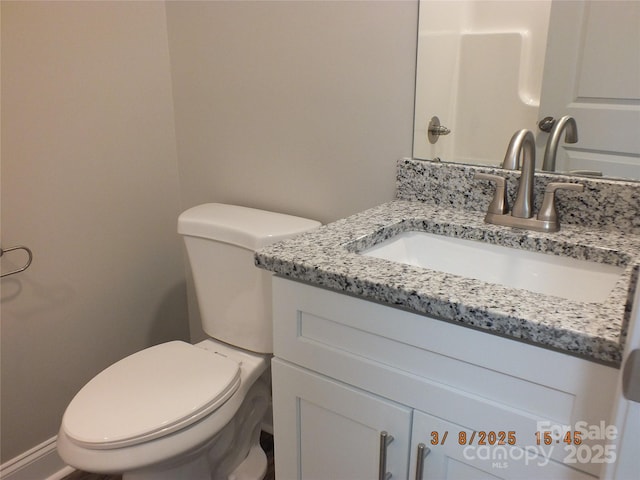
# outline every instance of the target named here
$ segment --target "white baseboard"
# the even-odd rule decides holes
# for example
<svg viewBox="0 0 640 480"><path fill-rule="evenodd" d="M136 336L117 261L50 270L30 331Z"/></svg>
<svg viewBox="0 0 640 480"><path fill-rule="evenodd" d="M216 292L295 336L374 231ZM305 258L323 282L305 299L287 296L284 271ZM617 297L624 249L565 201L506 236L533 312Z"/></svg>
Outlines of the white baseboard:
<svg viewBox="0 0 640 480"><path fill-rule="evenodd" d="M71 467L67 466L59 456L56 449L56 443L57 437L53 437L18 456L6 462L0 466L0 479L5 480L59 480L75 470Z"/></svg>

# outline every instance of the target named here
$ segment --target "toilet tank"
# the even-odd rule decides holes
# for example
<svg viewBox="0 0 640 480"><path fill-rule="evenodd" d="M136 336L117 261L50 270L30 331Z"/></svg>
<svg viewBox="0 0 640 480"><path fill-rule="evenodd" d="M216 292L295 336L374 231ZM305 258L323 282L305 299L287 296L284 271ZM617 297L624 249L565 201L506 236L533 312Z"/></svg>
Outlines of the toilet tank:
<svg viewBox="0 0 640 480"><path fill-rule="evenodd" d="M275 242L319 227L319 222L298 217L239 206L211 203L190 208L180 215L178 221L178 233L183 236L195 286L203 330L210 336L237 347L260 353L272 353L271 273L254 266L254 251Z"/></svg>

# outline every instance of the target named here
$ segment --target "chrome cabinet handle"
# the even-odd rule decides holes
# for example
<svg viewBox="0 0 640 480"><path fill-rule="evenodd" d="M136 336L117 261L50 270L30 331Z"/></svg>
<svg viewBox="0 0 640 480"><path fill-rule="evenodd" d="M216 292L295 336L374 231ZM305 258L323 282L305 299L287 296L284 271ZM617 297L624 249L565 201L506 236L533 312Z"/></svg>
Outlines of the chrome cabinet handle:
<svg viewBox="0 0 640 480"><path fill-rule="evenodd" d="M428 456L431 451L424 443L419 443L417 449L417 456L416 471L415 480L423 480L424 463L424 459Z"/></svg>
<svg viewBox="0 0 640 480"><path fill-rule="evenodd" d="M380 433L379 460L379 480L387 480L391 478L392 474L386 471L387 455L387 446L394 440L393 436L388 434L385 430Z"/></svg>

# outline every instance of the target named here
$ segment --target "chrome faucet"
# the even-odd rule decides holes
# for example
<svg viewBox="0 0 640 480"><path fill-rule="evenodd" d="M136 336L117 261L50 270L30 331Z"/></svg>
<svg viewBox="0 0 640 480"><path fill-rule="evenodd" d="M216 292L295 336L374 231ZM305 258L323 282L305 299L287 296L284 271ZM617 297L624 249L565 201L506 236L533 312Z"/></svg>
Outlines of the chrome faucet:
<svg viewBox="0 0 640 480"><path fill-rule="evenodd" d="M514 204L511 215L520 218L528 218L532 216L534 197L535 142L533 134L530 130L523 129L516 132L512 137L507 150L503 164L503 168L515 170L521 167L521 173L517 195ZM519 161L522 153L522 162Z"/></svg>
<svg viewBox="0 0 640 480"><path fill-rule="evenodd" d="M565 131L565 143L576 143L578 140L578 134L576 120L572 117L567 115L562 117L556 122L551 131L550 136L547 142L544 155L542 170L549 171L555 171L556 167L556 156L563 130Z"/></svg>
<svg viewBox="0 0 640 480"><path fill-rule="evenodd" d="M485 219L486 223L534 230L546 232L554 232L560 229L555 203L555 192L559 189L565 189L577 191L584 191L584 184L551 182L546 187L542 205L536 218L533 214L534 198L535 153L535 140L532 131L524 129L516 132L511 139L503 163L503 168L515 170L521 167L521 172L517 194L511 213L508 212L508 204L506 190L506 179L501 176L479 172L473 178L493 181L497 184L493 199L489 206Z"/></svg>

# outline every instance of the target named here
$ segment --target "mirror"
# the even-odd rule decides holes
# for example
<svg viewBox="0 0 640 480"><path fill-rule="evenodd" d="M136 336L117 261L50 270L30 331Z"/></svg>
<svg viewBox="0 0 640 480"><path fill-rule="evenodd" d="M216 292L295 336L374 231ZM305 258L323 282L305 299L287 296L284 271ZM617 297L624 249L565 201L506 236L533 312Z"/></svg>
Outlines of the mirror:
<svg viewBox="0 0 640 480"><path fill-rule="evenodd" d="M512 1L488 0L420 0L413 158L482 165L501 166L511 135L525 127L536 135L536 167L541 168L549 133L540 129L539 122L546 117L552 118L551 124L567 114L574 118L578 128L578 143L566 144L564 131L557 153L555 172L577 175L601 175L609 178L640 179L640 57L637 53L640 45L640 2L608 0L530 0Z"/></svg>

